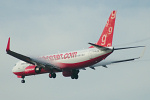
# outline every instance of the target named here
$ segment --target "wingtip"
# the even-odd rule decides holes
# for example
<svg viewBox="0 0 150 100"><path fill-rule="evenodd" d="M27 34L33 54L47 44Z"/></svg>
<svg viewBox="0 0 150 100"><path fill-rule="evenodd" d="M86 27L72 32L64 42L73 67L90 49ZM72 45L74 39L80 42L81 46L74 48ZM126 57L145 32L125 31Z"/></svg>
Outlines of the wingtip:
<svg viewBox="0 0 150 100"><path fill-rule="evenodd" d="M142 46L144 47L143 53L142 51L140 58L142 58L144 55L146 48L146 46Z"/></svg>
<svg viewBox="0 0 150 100"><path fill-rule="evenodd" d="M112 13L116 13L117 11L118 10L113 10Z"/></svg>
<svg viewBox="0 0 150 100"><path fill-rule="evenodd" d="M9 37L7 46L6 51L9 51L10 49L10 37Z"/></svg>

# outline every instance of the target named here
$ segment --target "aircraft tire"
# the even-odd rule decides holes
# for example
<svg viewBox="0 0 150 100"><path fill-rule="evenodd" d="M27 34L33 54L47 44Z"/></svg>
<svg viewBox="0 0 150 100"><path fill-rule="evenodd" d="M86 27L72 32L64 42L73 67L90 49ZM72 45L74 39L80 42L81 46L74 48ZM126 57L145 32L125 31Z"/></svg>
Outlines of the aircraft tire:
<svg viewBox="0 0 150 100"><path fill-rule="evenodd" d="M71 75L71 79L74 79L74 75Z"/></svg>
<svg viewBox="0 0 150 100"><path fill-rule="evenodd" d="M49 78L56 78L56 73L49 73Z"/></svg>
<svg viewBox="0 0 150 100"><path fill-rule="evenodd" d="M78 79L78 74L74 74L76 75L72 75L71 78L74 79Z"/></svg>
<svg viewBox="0 0 150 100"><path fill-rule="evenodd" d="M49 73L49 78L53 78L51 73Z"/></svg>
<svg viewBox="0 0 150 100"><path fill-rule="evenodd" d="M54 73L52 73L52 77L55 78L56 78L56 74Z"/></svg>
<svg viewBox="0 0 150 100"><path fill-rule="evenodd" d="M78 75L75 75L74 78L77 79L78 79Z"/></svg>
<svg viewBox="0 0 150 100"><path fill-rule="evenodd" d="M21 83L25 83L25 80L21 80Z"/></svg>

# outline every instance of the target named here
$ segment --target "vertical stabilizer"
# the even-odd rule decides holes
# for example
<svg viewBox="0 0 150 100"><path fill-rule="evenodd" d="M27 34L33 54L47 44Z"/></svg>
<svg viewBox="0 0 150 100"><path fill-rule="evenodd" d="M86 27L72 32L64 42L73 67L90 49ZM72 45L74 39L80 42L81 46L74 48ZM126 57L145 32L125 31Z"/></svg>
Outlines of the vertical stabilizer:
<svg viewBox="0 0 150 100"><path fill-rule="evenodd" d="M115 22L116 16L116 11L114 11L116 10L112 11L108 20L101 35L97 43L96 44L104 47L108 47L112 46L113 35L114 31ZM93 48L93 46L92 46L89 48Z"/></svg>

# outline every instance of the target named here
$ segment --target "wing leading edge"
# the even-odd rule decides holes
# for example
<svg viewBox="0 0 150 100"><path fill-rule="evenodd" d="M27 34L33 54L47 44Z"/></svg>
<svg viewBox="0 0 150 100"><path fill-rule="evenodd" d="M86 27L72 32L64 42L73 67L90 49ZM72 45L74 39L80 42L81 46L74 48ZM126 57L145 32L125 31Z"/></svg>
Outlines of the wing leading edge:
<svg viewBox="0 0 150 100"><path fill-rule="evenodd" d="M46 68L44 67L51 69L56 69L60 71L60 69L56 66L52 64L41 59L42 60L33 58L20 54L10 50L10 37L9 37L7 46L6 50L7 54L8 54L16 58L26 62L32 64L36 66Z"/></svg>
<svg viewBox="0 0 150 100"><path fill-rule="evenodd" d="M142 57L136 57L138 58L133 58L121 60L111 61L106 61L98 63L92 66L90 66L90 68L95 69L95 67L101 66L107 68L107 65L118 63L124 62L133 61Z"/></svg>

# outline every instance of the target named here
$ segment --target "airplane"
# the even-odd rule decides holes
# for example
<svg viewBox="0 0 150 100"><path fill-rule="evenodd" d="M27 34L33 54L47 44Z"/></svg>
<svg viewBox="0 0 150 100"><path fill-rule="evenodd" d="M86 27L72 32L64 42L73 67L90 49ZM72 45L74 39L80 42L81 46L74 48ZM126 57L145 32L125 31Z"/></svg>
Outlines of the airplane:
<svg viewBox="0 0 150 100"><path fill-rule="evenodd" d="M13 67L12 71L18 78L22 78L21 83L25 83L25 81L24 79L26 76L35 75L47 73L49 73L49 78L56 78L56 73L61 72L64 77L70 77L73 79L78 79L79 75L78 76L79 73L82 69L85 70L85 68L90 68L95 70L96 64L101 62L102 61L116 50L128 49L133 48L146 47L144 46L125 47L123 48L114 48L112 45L113 36L115 23L116 15L116 10L112 11L105 26L103 31L97 43L87 43L91 46L89 48L82 50L74 51L63 53L49 55L37 57L38 58L26 56L15 52L11 50L10 49L10 37L9 37L7 46L6 50L7 54L8 54L20 60L20 61L16 63L17 64ZM141 57L136 57L138 58L124 59L125 60L112 61L105 63L99 65L107 68L107 65L115 63L125 62L128 61L132 61L136 59L138 59Z"/></svg>

